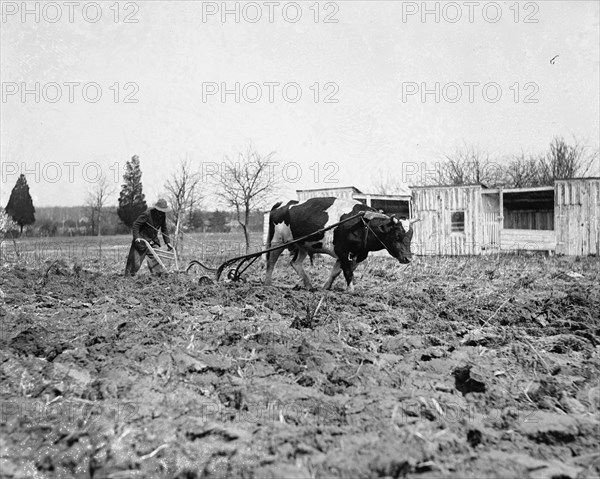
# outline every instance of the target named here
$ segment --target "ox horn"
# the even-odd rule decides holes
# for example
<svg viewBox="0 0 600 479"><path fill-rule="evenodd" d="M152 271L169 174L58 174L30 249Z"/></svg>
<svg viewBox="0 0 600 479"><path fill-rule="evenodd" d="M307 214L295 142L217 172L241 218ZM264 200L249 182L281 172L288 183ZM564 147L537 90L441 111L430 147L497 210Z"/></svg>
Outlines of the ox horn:
<svg viewBox="0 0 600 479"><path fill-rule="evenodd" d="M410 219L410 223L411 225L420 221L422 220L420 218L416 218L411 220Z"/></svg>
<svg viewBox="0 0 600 479"><path fill-rule="evenodd" d="M384 214L372 211L365 211L364 215L363 216L365 219L369 221L375 219L390 219L390 217Z"/></svg>

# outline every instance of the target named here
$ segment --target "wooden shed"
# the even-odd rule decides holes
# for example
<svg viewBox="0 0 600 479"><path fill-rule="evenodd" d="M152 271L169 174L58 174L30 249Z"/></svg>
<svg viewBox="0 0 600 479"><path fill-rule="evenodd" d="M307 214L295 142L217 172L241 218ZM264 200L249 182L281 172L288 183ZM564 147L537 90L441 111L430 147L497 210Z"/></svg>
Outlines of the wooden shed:
<svg viewBox="0 0 600 479"><path fill-rule="evenodd" d="M412 187L412 217L420 218L421 222L415 228L414 249L417 254L474 255L501 251L538 250L570 255L600 255L600 178L595 178L557 180L554 186L510 189L488 189L481 185L422 187Z"/></svg>

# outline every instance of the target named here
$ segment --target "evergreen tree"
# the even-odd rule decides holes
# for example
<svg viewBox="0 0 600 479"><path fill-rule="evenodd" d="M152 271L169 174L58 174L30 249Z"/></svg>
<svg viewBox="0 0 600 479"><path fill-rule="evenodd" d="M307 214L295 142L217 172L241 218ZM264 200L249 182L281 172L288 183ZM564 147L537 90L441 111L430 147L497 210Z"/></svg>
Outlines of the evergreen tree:
<svg viewBox="0 0 600 479"><path fill-rule="evenodd" d="M20 235L22 235L24 225L29 225L35 223L35 209L29 191L29 187L24 174L21 174L12 190L8 203L5 209L6 212L12 219L16 223L20 226Z"/></svg>
<svg viewBox="0 0 600 479"><path fill-rule="evenodd" d="M117 211L118 215L122 222L130 228L139 215L147 209L147 205L145 199L142 189L140 162L138 156L134 155L126 164L126 169L123 177L124 183L122 186L118 202L119 206Z"/></svg>

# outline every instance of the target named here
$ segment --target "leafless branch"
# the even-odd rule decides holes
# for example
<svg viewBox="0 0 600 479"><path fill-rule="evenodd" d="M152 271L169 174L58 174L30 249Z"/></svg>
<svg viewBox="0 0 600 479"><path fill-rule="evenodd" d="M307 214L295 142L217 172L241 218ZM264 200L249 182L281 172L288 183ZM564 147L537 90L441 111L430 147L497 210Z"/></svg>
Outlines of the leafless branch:
<svg viewBox="0 0 600 479"><path fill-rule="evenodd" d="M88 192L86 200L86 204L90 212L90 219L92 227L92 233L97 232L99 237L101 234L101 226L104 212L103 211L110 196L112 196L115 192L115 185L109 181L107 177L103 175L99 180Z"/></svg>
<svg viewBox="0 0 600 479"><path fill-rule="evenodd" d="M239 154L238 160L234 161L227 156L221 166L221 171L215 181L216 195L235 210L236 218L244 233L247 251L251 248L248 227L251 210L263 208L278 185L277 176L274 171L273 158L276 153L272 152L265 156L258 153L254 147L250 145L245 152Z"/></svg>

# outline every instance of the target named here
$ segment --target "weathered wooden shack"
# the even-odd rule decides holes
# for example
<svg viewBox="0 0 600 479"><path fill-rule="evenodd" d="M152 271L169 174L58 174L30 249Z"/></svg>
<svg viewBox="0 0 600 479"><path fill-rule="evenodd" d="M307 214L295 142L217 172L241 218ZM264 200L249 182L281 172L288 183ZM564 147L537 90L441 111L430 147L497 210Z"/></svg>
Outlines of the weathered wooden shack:
<svg viewBox="0 0 600 479"><path fill-rule="evenodd" d="M504 189L489 189L479 185L412 187L411 217L421 218L421 222L415 227L414 247L416 254L473 255L503 251L536 250L569 255L600 255L600 178L557 180L553 186L530 188Z"/></svg>

